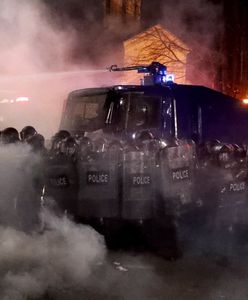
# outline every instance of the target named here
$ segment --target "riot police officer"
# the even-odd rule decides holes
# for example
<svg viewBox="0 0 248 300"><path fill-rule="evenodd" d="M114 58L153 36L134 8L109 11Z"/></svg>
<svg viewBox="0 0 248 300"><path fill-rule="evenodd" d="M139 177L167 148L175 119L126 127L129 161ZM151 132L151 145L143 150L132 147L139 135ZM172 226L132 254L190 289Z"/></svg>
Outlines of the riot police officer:
<svg viewBox="0 0 248 300"><path fill-rule="evenodd" d="M59 131L53 138L53 143L51 153L46 161L45 174L45 199L52 199L56 200L52 204L56 211L64 213L68 213L73 216L75 216L76 203L77 201L78 185L77 168L76 163L78 155L78 146L74 138L70 136L69 132L63 131ZM44 201L47 203L49 201Z"/></svg>
<svg viewBox="0 0 248 300"><path fill-rule="evenodd" d="M93 150L93 145L91 140L87 137L83 137L80 141L78 149L78 158L81 160L87 160L91 154Z"/></svg>
<svg viewBox="0 0 248 300"><path fill-rule="evenodd" d="M75 162L77 158L78 149L78 145L73 137L70 136L61 141L60 152L61 154L66 156L67 159L72 161Z"/></svg>
<svg viewBox="0 0 248 300"><path fill-rule="evenodd" d="M32 128L29 128L23 132L22 136L24 144L23 143L21 148L26 149L27 154L25 159L23 161L21 168L23 175L23 179L18 189L18 200L16 205L16 209L18 216L18 227L22 230L28 232L35 230L39 230L41 228L41 224L39 216L40 215L42 190L45 184L44 179L44 160L46 157L46 150L44 144L44 137L36 132L34 132Z"/></svg>
<svg viewBox="0 0 248 300"><path fill-rule="evenodd" d="M9 127L5 128L2 132L1 137L1 142L4 144L13 144L19 142L20 140L19 141L19 136L18 132L15 128L11 127Z"/></svg>
<svg viewBox="0 0 248 300"><path fill-rule="evenodd" d="M52 137L52 141L51 148L50 150L52 155L54 155L59 154L57 153L61 151L60 150L61 142L65 139L71 136L71 134L66 130L60 130Z"/></svg>
<svg viewBox="0 0 248 300"><path fill-rule="evenodd" d="M152 147L151 146L153 141L155 140L153 135L150 131L146 130L138 133L137 134L135 138L136 144L139 150L140 149L142 151L149 152L149 149L150 151Z"/></svg>
<svg viewBox="0 0 248 300"><path fill-rule="evenodd" d="M0 181L1 185L0 190L1 191L0 196L0 215L1 213L0 220L1 223L9 226L19 226L20 217L18 212L17 207L22 198L22 194L21 191L26 189L24 181L28 180L26 175L23 171L23 167L26 166L26 160L29 155L29 147L20 143L18 131L14 127L9 127L4 129L2 133L2 137L1 141L3 145L0 149L0 169L1 177Z"/></svg>
<svg viewBox="0 0 248 300"><path fill-rule="evenodd" d="M46 150L45 145L45 140L43 135L37 133L28 139L27 142L31 147L32 151L35 153L45 154Z"/></svg>
<svg viewBox="0 0 248 300"><path fill-rule="evenodd" d="M30 138L37 134L37 132L33 126L25 126L20 132L20 137L22 142L25 142Z"/></svg>

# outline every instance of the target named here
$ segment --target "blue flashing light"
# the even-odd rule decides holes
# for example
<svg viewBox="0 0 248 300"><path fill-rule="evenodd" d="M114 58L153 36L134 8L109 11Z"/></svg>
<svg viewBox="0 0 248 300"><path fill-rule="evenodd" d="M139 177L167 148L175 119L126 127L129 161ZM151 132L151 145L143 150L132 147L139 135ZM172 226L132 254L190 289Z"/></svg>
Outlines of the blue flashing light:
<svg viewBox="0 0 248 300"><path fill-rule="evenodd" d="M164 76L163 75L161 79L162 83L166 83L166 75L165 75Z"/></svg>
<svg viewBox="0 0 248 300"><path fill-rule="evenodd" d="M166 75L166 69L159 69L158 74L164 76Z"/></svg>
<svg viewBox="0 0 248 300"><path fill-rule="evenodd" d="M166 77L166 83L174 83L174 74L167 74Z"/></svg>

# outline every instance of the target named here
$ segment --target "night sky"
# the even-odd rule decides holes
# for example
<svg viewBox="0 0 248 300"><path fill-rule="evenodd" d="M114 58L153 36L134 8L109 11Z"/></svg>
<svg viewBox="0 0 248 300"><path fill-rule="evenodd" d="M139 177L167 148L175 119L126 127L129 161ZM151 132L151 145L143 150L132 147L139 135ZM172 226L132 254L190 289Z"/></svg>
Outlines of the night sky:
<svg viewBox="0 0 248 300"><path fill-rule="evenodd" d="M248 74L246 70L248 69L248 25L247 27L248 13L244 0L235 1L213 0L209 1L199 0L184 1L180 0L143 0L141 10L141 29L151 26L157 23L161 24L192 46L193 51L190 59L194 61L201 60L202 68L207 68L211 59L215 74L210 74L214 79L214 87L232 95L242 97L246 92L246 86L248 86ZM102 1L96 0L91 1L73 0L42 0L51 8L51 12L58 26L64 26L69 23L72 26L81 34L85 31L91 33L88 35L89 41L88 46L77 44L79 51L75 51L75 57L80 57L80 50L83 54L82 48L92 48L92 40L95 40L95 33L99 40L98 32L103 18ZM207 51L207 55L204 53L200 59L193 54L199 52L199 47L206 42L207 39L210 44L205 46L220 53L222 58L215 57ZM123 38L123 27L120 31L120 36L111 36L105 32L100 39L99 46L107 40L110 45L114 44ZM91 57L95 62L100 61L98 47L94 47L91 52ZM209 56L205 63L204 59L208 54ZM214 72L206 69L206 73Z"/></svg>
<svg viewBox="0 0 248 300"><path fill-rule="evenodd" d="M200 78L198 84L207 85L236 97L243 97L247 94L248 80L248 13L245 0L232 1L222 0L192 0L188 1L178 0L143 0L141 8L140 32L148 27L159 23L177 36L191 48L191 53L188 61L190 66L198 66L191 68L189 74L196 78L199 69L206 74L207 80ZM109 30L104 23L104 6L102 0L41 0L36 2L27 0L21 0L16 3L44 3L47 9L45 16L46 20L58 31L72 31L75 37L73 44L67 41L70 48L68 59L74 63L86 62L101 67L114 63L123 56L122 41L133 35L138 31L127 30L127 24L116 26L115 31ZM61 68L51 63L58 54L56 53L47 59L46 54L47 49L46 44L51 44L38 34L36 48L37 55L45 62L46 68ZM17 31L13 33L12 27L8 37L11 47L15 42L15 35L20 36ZM7 30L4 26L15 27L14 20L9 24L0 23L4 34ZM6 47L7 50L9 45L2 41L1 48ZM8 6L10 2L2 0L0 2ZM2 70L6 68L0 63Z"/></svg>

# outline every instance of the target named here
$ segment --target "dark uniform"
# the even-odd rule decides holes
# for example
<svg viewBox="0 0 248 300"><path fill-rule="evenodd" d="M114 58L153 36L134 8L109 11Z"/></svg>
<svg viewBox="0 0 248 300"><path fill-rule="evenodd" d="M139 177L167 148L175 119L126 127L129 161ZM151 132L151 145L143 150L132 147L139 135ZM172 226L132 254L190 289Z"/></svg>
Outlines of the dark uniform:
<svg viewBox="0 0 248 300"><path fill-rule="evenodd" d="M20 148L18 131L12 127L8 127L3 130L1 134L0 159L0 223L7 226L16 226L17 214L16 208L18 197L18 189L21 183L22 175L20 171L20 167L22 163L24 151Z"/></svg>
<svg viewBox="0 0 248 300"><path fill-rule="evenodd" d="M228 255L233 255L237 248L236 240L238 231L238 229L247 223L247 169L245 157L242 157L242 150L232 145L224 145L220 150L218 154L218 161L220 177L219 181L220 185L219 188L218 207L216 217L216 232L217 234L216 239L217 251L223 251L223 254Z"/></svg>
<svg viewBox="0 0 248 300"><path fill-rule="evenodd" d="M195 149L193 141L184 141L175 139L173 140L164 142L165 147L160 150L158 157L158 192L156 208L157 219L160 220L160 231L167 233L169 239L164 239L164 247L171 248L172 252L171 255L176 257L181 255L181 242L184 238L184 223L194 208L193 201L194 182L195 174Z"/></svg>
<svg viewBox="0 0 248 300"><path fill-rule="evenodd" d="M19 134L17 130L16 129L12 127L7 127L9 128L5 128L1 133L1 140L2 144L12 144L16 143L20 141L19 136Z"/></svg>
<svg viewBox="0 0 248 300"><path fill-rule="evenodd" d="M21 169L23 178L22 183L19 188L17 206L17 211L20 230L21 229L27 232L41 229L41 222L40 218L41 202L42 190L44 186L44 157L41 153L35 152L30 151L27 156L22 165Z"/></svg>
<svg viewBox="0 0 248 300"><path fill-rule="evenodd" d="M26 126L21 130L20 135L20 137L22 142L26 142L27 140L37 134L37 132L33 126Z"/></svg>
<svg viewBox="0 0 248 300"><path fill-rule="evenodd" d="M61 137L55 137L54 142L52 148L47 157L45 165L45 189L44 198L48 200L50 198L54 199L58 210L64 213L68 213L74 217L76 213L76 208L78 189L78 179L76 162L77 160L77 150L78 146L73 138L70 136L61 140ZM49 202L45 200L45 205Z"/></svg>
<svg viewBox="0 0 248 300"><path fill-rule="evenodd" d="M108 235L118 222L120 215L120 204L119 173L120 167L119 163L121 149L120 145L114 143L110 145L108 140L100 136L93 141L88 138L85 138L80 145L80 156L77 164L80 180L79 185L78 212L79 216L84 222L88 222L98 230Z"/></svg>

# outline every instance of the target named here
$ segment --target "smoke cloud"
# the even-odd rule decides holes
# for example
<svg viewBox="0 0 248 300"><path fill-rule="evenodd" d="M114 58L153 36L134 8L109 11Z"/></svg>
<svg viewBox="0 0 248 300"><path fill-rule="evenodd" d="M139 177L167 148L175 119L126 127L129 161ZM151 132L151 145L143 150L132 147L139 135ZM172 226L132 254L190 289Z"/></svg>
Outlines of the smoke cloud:
<svg viewBox="0 0 248 300"><path fill-rule="evenodd" d="M0 150L0 277L0 299L6 300L47 299L61 300L92 299L182 299L194 298L199 299L221 298L246 299L247 289L246 280L241 280L247 277L247 242L239 257L235 255L237 248L233 253L224 248L224 238L217 235L202 231L200 227L193 224L184 234L193 241L184 251L185 257L177 262L169 262L149 254L142 255L130 254L120 251L107 253L102 237L90 227L76 224L66 217L59 217L47 209L43 209L41 213L41 219L43 223L42 232L39 226L28 222L29 227L23 227L35 213L35 208L29 205L34 203L36 199L32 187L32 178L36 172L31 171L40 163L39 158L31 153L29 147L23 144L15 145L1 145ZM211 243L215 244L216 237L218 238L217 249L211 249ZM224 258L231 254L231 264ZM211 216L211 224L215 223L215 218ZM24 208L19 215L21 204Z"/></svg>
<svg viewBox="0 0 248 300"><path fill-rule="evenodd" d="M62 112L63 103L68 93L72 90L87 87L91 87L114 82L110 76L106 75L106 71L96 66L93 43L93 34L101 24L93 21L88 12L86 18L73 23L71 18L59 17L56 9L42 1L20 0L2 0L0 4L0 47L1 51L0 60L1 73L0 80L0 104L1 108L0 119L0 130L11 125L20 130L27 125L32 125L48 139L58 130ZM28 103L15 103L15 99L22 96L30 98ZM92 28L88 27L90 22Z"/></svg>
<svg viewBox="0 0 248 300"><path fill-rule="evenodd" d="M75 42L75 32L68 25L64 31L59 30L52 25L47 17L49 12L45 6L39 1L19 1L12 0L1 2L1 13L0 18L3 29L0 31L1 45L1 60L0 65L5 74L17 75L21 75L46 71L49 69L55 70L64 69L70 64L69 58Z"/></svg>
<svg viewBox="0 0 248 300"><path fill-rule="evenodd" d="M39 217L43 224L38 220L39 204L36 206L38 195L34 193L33 188L35 172L34 167L41 161L30 152L30 148L25 145L1 145L0 150L0 242L0 298L4 300L37 299L47 294L54 295L55 299L61 299L58 295L62 295L67 289L73 291L77 288L84 289L87 279L98 264L104 261L106 251L103 237L90 227L76 224L65 216L59 217L44 207Z"/></svg>
<svg viewBox="0 0 248 300"><path fill-rule="evenodd" d="M102 238L94 230L89 227L76 225L67 218L58 218L50 212L45 210L43 213L44 222L48 229L45 233L41 234L36 233L29 235L9 227L0 229L0 238L1 246L0 250L1 266L1 299L22 299L25 297L42 297L46 292L63 294L63 290L72 289L76 286L84 287L84 281L90 275L93 268L104 259L105 248Z"/></svg>
<svg viewBox="0 0 248 300"><path fill-rule="evenodd" d="M122 58L121 42L133 32L137 32L137 27L131 25L123 27L116 23L111 31L106 28L103 19L103 5L96 1L89 3L85 1L62 1L1 0L0 5L0 47L1 51L0 64L2 72L0 78L0 102L6 100L12 101L21 96L29 97L30 103L20 104L0 103L1 108L0 119L0 129L10 126L15 126L19 130L28 125L32 125L48 139L58 130L64 101L68 93L72 90L81 88L116 84L120 83L120 79L115 74L114 78L102 69L109 64L122 64ZM160 23L177 36L192 50L188 60L187 73L188 80L192 83L210 86L217 80L216 67L224 59L220 54L220 44L215 42L222 30L222 6L206 0L176 1L157 1L153 2L142 0L142 15L143 25L152 25ZM154 7L160 7L159 11Z"/></svg>

